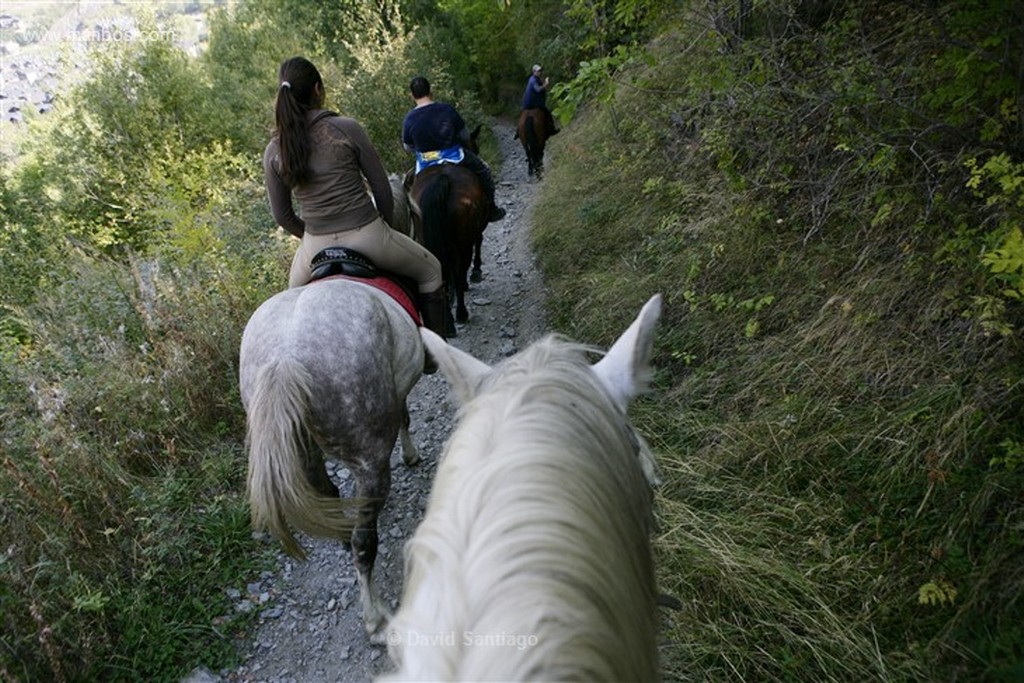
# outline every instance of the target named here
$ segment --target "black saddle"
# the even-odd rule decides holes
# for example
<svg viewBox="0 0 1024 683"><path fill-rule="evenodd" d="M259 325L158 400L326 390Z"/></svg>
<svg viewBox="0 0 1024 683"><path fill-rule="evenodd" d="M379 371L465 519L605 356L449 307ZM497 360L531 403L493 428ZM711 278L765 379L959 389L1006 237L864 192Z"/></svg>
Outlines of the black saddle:
<svg viewBox="0 0 1024 683"><path fill-rule="evenodd" d="M410 299L418 306L418 288L415 281L411 278L391 272L378 269L369 259L357 251L342 247L328 247L317 253L311 261L312 272L310 282L336 275L342 275L355 278L372 279L378 277L385 277L399 285Z"/></svg>
<svg viewBox="0 0 1024 683"><path fill-rule="evenodd" d="M313 257L311 264L312 272L310 282L335 275L342 275L359 278L373 278L383 275L370 260L357 251L342 247L329 247L322 250Z"/></svg>

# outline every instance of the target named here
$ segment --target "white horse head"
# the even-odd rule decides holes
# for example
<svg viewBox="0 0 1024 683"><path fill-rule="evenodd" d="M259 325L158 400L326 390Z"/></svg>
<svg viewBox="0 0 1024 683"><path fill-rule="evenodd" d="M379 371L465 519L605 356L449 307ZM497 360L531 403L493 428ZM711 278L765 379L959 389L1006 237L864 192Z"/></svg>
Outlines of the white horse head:
<svg viewBox="0 0 1024 683"><path fill-rule="evenodd" d="M652 494L641 455L649 452L628 423L625 409L630 398L647 387L655 326L660 314L661 298L655 295L600 362L592 365L586 357L594 349L551 335L493 368L422 329L424 341L463 406L438 468L424 520L407 546L406 582L401 607L389 629L390 651L399 668L388 680L649 680L657 678L655 583L649 537L653 525Z"/></svg>

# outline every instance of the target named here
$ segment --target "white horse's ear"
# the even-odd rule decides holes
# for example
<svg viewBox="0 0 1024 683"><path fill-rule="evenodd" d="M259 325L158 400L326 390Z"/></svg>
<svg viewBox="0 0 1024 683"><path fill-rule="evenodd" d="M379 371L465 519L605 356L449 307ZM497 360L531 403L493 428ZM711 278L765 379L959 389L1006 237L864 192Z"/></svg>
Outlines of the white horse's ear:
<svg viewBox="0 0 1024 683"><path fill-rule="evenodd" d="M632 397L646 390L651 375L650 360L653 351L654 333L661 311L661 294L655 294L644 306L637 317L629 327L618 339L604 357L592 367L594 371L605 386L614 402L624 410Z"/></svg>
<svg viewBox="0 0 1024 683"><path fill-rule="evenodd" d="M491 372L491 367L467 353L449 344L438 335L425 327L420 328L421 337L428 353L432 355L451 386L458 402L464 404L470 401L475 395L483 378Z"/></svg>

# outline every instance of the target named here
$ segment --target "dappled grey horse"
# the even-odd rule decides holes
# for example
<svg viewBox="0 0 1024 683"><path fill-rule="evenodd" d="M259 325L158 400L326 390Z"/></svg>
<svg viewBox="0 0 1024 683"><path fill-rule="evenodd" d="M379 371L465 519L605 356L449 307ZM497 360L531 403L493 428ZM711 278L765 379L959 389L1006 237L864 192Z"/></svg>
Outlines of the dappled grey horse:
<svg viewBox="0 0 1024 683"><path fill-rule="evenodd" d="M372 574L378 546L377 518L390 489L390 456L399 435L406 465L419 461L408 433L407 396L421 374L425 354L415 320L394 299L365 282L346 279L330 279L279 292L261 305L252 315L243 333L240 352L240 392L247 415L247 438L249 453L248 487L253 523L281 540L289 553L303 559L305 552L292 531L351 542L360 587L364 621L372 640L377 641L389 614L377 591ZM351 471L355 485L355 499L343 499L325 471L324 457L340 460Z"/></svg>

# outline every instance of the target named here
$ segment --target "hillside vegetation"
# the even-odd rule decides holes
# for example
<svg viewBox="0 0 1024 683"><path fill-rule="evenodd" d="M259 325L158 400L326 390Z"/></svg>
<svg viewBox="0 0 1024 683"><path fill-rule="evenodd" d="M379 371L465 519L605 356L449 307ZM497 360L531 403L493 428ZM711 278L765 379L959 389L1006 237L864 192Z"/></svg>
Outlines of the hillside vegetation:
<svg viewBox="0 0 1024 683"><path fill-rule="evenodd" d="M428 73L440 98L457 104L471 124L515 111L531 63L545 64L564 131L553 140L532 236L550 288L553 327L588 343L607 344L654 291L665 295L654 391L632 413L662 461L657 548L661 588L682 603L665 614L661 663L666 680L833 681L1012 681L1024 677L1024 518L1021 325L1024 290L1024 123L1024 5L998 0L845 3L820 0L392 1L249 0L211 3L209 44L198 61L162 41L93 45L94 68L49 114L36 118L0 178L0 678L12 681L175 680L198 664L228 665L249 620L225 594L260 572L269 547L251 537L244 495L244 424L236 378L238 338L251 310L283 284L293 242L272 225L262 187L260 156L269 134L277 65L287 56L305 53L322 67L330 106L363 121L390 171L403 171L410 161L397 142L409 75Z"/></svg>
<svg viewBox="0 0 1024 683"><path fill-rule="evenodd" d="M1024 205L1021 158L1021 12L996 3L958 3L929 8L869 2L814 16L761 4L740 24L686 11L643 50L619 61L602 104L589 104L555 148L533 237L552 291L553 320L573 336L605 343L655 290L666 293L666 317L659 342L657 391L635 414L661 451L665 483L659 494L661 532L658 541L662 588L682 600L682 610L666 615L665 676L685 680L1021 680L1024 642L1022 503L1021 210Z"/></svg>

